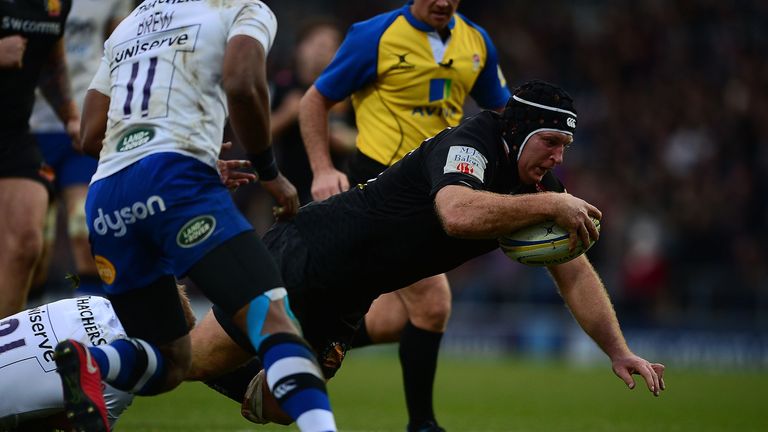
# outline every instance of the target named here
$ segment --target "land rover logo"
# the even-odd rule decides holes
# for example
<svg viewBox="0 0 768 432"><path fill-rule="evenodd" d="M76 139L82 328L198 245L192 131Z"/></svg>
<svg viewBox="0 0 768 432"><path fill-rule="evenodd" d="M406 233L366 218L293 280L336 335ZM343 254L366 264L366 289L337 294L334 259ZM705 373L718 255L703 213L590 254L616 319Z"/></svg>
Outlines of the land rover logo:
<svg viewBox="0 0 768 432"><path fill-rule="evenodd" d="M155 135L154 129L150 127L142 127L140 128L133 128L126 132L119 141L116 148L118 152L123 152L132 150L145 144L153 139Z"/></svg>
<svg viewBox="0 0 768 432"><path fill-rule="evenodd" d="M183 248L190 248L204 241L211 236L214 231L216 224L216 219L210 215L203 215L195 218L186 223L179 231L177 237L177 244Z"/></svg>

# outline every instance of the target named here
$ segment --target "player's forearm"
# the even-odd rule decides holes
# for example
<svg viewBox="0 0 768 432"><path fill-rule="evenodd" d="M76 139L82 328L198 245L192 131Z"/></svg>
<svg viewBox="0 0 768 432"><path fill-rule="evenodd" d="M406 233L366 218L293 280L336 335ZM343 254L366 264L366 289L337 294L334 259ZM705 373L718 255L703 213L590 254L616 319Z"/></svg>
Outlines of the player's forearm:
<svg viewBox="0 0 768 432"><path fill-rule="evenodd" d="M231 126L238 140L249 154L258 154L264 151L271 145L270 140L270 123L269 112L266 95L255 89L252 91L245 91L241 92L236 95L228 95L228 102L230 115L229 120Z"/></svg>
<svg viewBox="0 0 768 432"><path fill-rule="evenodd" d="M541 222L553 218L554 208L552 196L560 194L550 193L522 194L518 195L502 195L490 192L474 190L468 187L453 185L449 185L440 190L437 194L435 200L437 210L446 231L451 236L463 238L493 238L513 232L535 223Z"/></svg>
<svg viewBox="0 0 768 432"><path fill-rule="evenodd" d="M315 175L329 169L333 169L333 163L330 156L329 139L329 119L330 101L323 97L316 88L312 85L301 100L299 111L299 121L302 138L304 142L311 168Z"/></svg>
<svg viewBox="0 0 768 432"><path fill-rule="evenodd" d="M43 95L55 112L60 120L65 124L71 120L79 119L79 110L73 99L69 77L66 65L66 56L64 48L63 40L59 40L56 44L48 59L46 66L42 69L38 85Z"/></svg>
<svg viewBox="0 0 768 432"><path fill-rule="evenodd" d="M246 36L234 36L228 44L224 59L222 85L227 98L230 124L240 143L249 154L260 154L271 145L270 134L270 117L268 89L266 77L266 54L264 49L258 41Z"/></svg>
<svg viewBox="0 0 768 432"><path fill-rule="evenodd" d="M585 255L573 260L573 261L549 268L559 288L560 293L572 314L581 327L611 359L631 354L620 328L615 312L608 295L599 277Z"/></svg>

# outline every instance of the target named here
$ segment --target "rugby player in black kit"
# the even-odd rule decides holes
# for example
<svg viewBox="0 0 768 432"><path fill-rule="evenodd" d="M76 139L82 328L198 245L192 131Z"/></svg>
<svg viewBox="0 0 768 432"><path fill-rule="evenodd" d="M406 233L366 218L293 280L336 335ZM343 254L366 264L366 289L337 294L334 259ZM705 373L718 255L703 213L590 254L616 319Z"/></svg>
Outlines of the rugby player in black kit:
<svg viewBox="0 0 768 432"><path fill-rule="evenodd" d="M0 0L0 216L0 310L0 316L7 316L24 309L33 271L43 249L43 227L48 201L49 178L42 166L42 158L30 133L28 123L38 85L74 140L79 140L79 111L72 99L65 62L63 35L67 16L71 8L71 0L28 1L24 0Z"/></svg>
<svg viewBox="0 0 768 432"><path fill-rule="evenodd" d="M585 243L599 235L590 217L601 218L600 210L567 192L551 170L562 162L564 149L571 143L577 117L571 97L560 88L541 81L531 81L516 89L501 114L486 110L434 136L370 182L328 199L302 207L293 221L276 223L263 238L280 266L293 309L328 378L336 374L357 325L375 298L428 276L445 272L475 257L498 248L497 237L545 220L553 220L571 233L571 247L579 239ZM663 389L663 365L650 363L629 351L604 286L585 255L572 261L548 267L563 297L579 324L611 359L614 372L631 388L635 386L632 374L640 374L654 396ZM192 335L205 342L193 356L192 380L211 375L244 359L244 353L234 348L234 341L249 347L224 315L213 310ZM254 421L276 420L274 414L260 402L258 375L247 390L232 388L232 379L209 383L235 398L245 397L244 415ZM234 381L244 387L244 377ZM231 338L223 337L222 327Z"/></svg>

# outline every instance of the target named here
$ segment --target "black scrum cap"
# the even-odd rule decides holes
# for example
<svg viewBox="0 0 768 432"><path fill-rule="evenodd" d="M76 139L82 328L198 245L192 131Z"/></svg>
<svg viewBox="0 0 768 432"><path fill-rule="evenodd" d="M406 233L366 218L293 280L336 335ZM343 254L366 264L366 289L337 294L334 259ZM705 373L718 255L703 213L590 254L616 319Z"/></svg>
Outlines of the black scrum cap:
<svg viewBox="0 0 768 432"><path fill-rule="evenodd" d="M504 136L510 148L510 152L515 154L518 160L528 139L535 133L541 131L559 131L573 136L576 126L577 113L573 105L573 100L562 88L543 81L535 80L524 83L512 92L512 96L508 101L502 116L504 123Z"/></svg>

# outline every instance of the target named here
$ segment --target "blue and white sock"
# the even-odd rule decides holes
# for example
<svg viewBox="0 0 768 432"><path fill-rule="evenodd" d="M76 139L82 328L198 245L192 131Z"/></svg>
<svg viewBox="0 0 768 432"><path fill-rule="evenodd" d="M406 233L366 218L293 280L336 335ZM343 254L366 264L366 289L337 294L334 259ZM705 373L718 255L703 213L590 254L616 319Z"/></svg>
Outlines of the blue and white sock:
<svg viewBox="0 0 768 432"><path fill-rule="evenodd" d="M294 419L301 432L336 432L335 419L331 409L325 385L325 380L312 350L300 336L289 332L271 334L263 333L263 328L270 306L275 302L282 300L287 316L294 318L287 301L287 291L283 288L275 288L260 295L251 301L246 316L248 335L262 362L268 386L281 408Z"/></svg>
<svg viewBox="0 0 768 432"><path fill-rule="evenodd" d="M259 354L266 372L266 379L270 390L283 410L295 420L300 432L319 432L336 431L335 420L330 405L323 376L312 351L299 336L289 333L278 333L269 336L262 341L259 347Z"/></svg>
<svg viewBox="0 0 768 432"><path fill-rule="evenodd" d="M157 348L145 341L135 338L129 339L118 339L107 345L89 347L89 351L99 366L103 380L118 389L139 395L151 395L159 393L163 378L165 374L165 365L163 357Z"/></svg>

